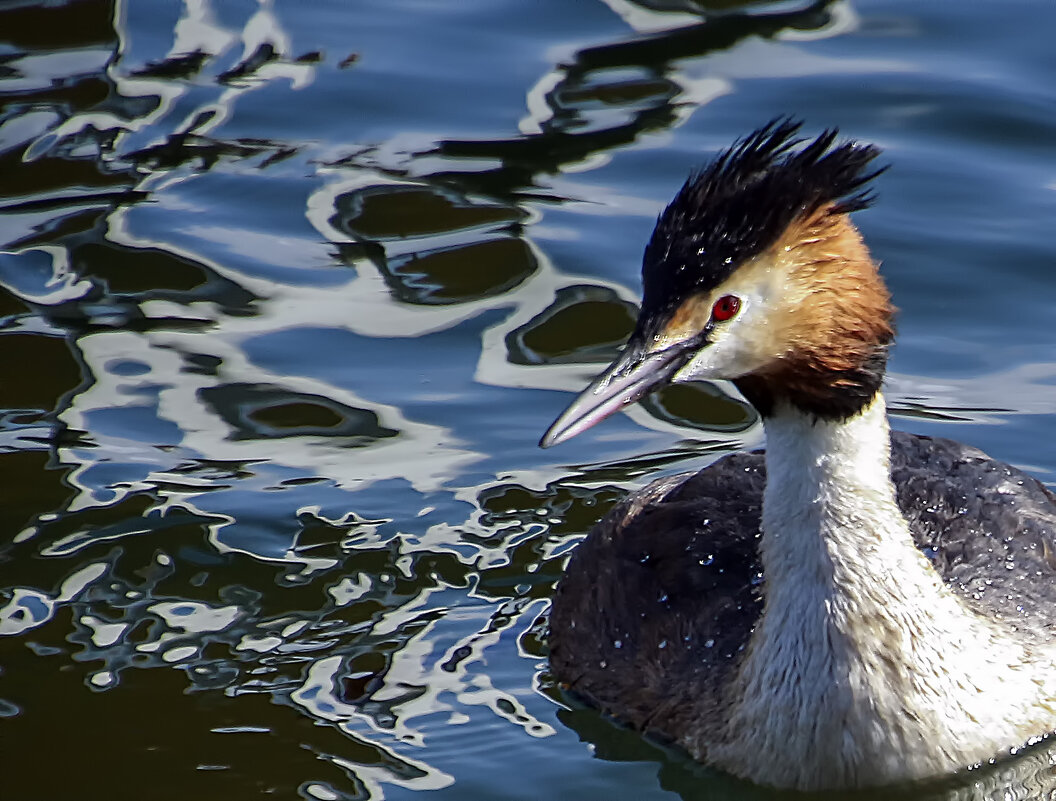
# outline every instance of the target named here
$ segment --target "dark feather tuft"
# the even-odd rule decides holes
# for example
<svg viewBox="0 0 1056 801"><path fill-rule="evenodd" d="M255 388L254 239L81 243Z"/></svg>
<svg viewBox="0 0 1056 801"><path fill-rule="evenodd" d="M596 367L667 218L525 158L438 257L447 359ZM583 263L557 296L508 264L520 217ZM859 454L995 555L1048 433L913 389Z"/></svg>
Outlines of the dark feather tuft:
<svg viewBox="0 0 1056 801"><path fill-rule="evenodd" d="M811 142L796 137L802 123L787 118L774 120L718 155L710 165L691 176L660 217L645 252L643 267L643 313L639 319L639 337L651 333L642 328L660 324L692 292L713 288L731 275L739 264L771 247L794 220L831 203L833 213L848 213L867 207L874 196L862 187L886 168L867 171L867 167L881 152L876 146L847 142L834 146L839 131L828 129Z"/></svg>

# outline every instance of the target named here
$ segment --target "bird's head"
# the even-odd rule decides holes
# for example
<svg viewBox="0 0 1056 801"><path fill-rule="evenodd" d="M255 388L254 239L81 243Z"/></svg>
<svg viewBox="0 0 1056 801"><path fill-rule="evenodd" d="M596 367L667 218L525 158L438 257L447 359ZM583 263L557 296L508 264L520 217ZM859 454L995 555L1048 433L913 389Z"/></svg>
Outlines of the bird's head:
<svg viewBox="0 0 1056 801"><path fill-rule="evenodd" d="M659 218L643 258L643 298L636 328L623 352L552 425L540 443L545 447L567 440L649 392L668 383L712 379L731 379L765 417L782 401L825 419L846 418L860 411L879 391L893 334L891 299L860 235L847 215L870 204L871 195L861 187L883 170L868 170L879 149L851 142L836 144L837 131L827 131L809 143L796 138L800 125L784 119L770 123L719 155L707 168L691 176Z"/></svg>

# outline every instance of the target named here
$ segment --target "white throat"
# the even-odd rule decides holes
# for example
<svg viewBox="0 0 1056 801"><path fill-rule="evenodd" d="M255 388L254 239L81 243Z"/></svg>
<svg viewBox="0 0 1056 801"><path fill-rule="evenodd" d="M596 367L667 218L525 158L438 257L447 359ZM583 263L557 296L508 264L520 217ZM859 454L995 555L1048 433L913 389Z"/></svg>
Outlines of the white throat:
<svg viewBox="0 0 1056 801"><path fill-rule="evenodd" d="M761 550L766 580L764 612L750 642L729 702L732 707L724 741L707 746L709 762L762 783L808 789L885 784L951 772L997 755L1056 725L1053 654L1041 653L967 609L914 546L908 527L898 508L889 475L890 440L884 401L880 395L858 416L841 422L823 422L787 406L766 421L768 480L764 496Z"/></svg>

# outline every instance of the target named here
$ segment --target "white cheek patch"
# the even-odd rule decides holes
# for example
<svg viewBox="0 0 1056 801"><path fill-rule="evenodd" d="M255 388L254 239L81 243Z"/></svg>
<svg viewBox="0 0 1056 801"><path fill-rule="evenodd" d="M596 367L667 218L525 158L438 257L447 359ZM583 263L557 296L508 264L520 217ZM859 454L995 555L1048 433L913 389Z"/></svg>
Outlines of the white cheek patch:
<svg viewBox="0 0 1056 801"><path fill-rule="evenodd" d="M699 380L733 379L752 371L751 361L743 351L742 344L736 336L731 336L728 329L717 336L675 375L675 381L681 382Z"/></svg>
<svg viewBox="0 0 1056 801"><path fill-rule="evenodd" d="M768 361L757 341L757 334L766 330L764 307L759 298L742 296L742 307L739 315L724 323L718 323L712 331L709 344L705 346L675 375L674 380L680 382L703 380L736 379L760 369Z"/></svg>

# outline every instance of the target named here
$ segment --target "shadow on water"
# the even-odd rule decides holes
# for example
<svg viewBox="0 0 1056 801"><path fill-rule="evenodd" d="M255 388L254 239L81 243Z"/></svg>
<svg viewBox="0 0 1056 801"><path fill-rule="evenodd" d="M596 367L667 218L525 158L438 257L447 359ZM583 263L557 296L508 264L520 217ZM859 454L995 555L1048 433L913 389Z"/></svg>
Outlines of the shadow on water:
<svg viewBox="0 0 1056 801"><path fill-rule="evenodd" d="M756 414L713 387L675 387L634 411L636 422L700 439L557 468L535 452L537 391L574 388L629 335L635 313L634 294L624 283L562 273L531 232L547 210L602 205L557 179L674 129L726 88L683 79L691 63L751 41L831 29L837 4L621 4L622 13L685 23L633 34L567 12L569 34L421 10L420 31L394 21L391 9L88 0L0 8L0 722L10 797L242 797L254 792L312 799L396 797L484 776L477 798L507 791L506 761L483 768L468 755L479 745L530 753L534 742L553 782L541 794L576 790L587 755L574 749L572 730L597 746L596 756L647 763L637 782L692 797L752 798L760 793L663 753L591 712L565 710L545 679L545 606L571 547L632 483L753 439ZM463 83L482 94L493 81L515 96L510 121L456 117ZM532 87L504 59L507 47L554 54ZM434 109L429 86L414 87L433 68L459 64ZM476 47L445 45L464 23Z"/></svg>

